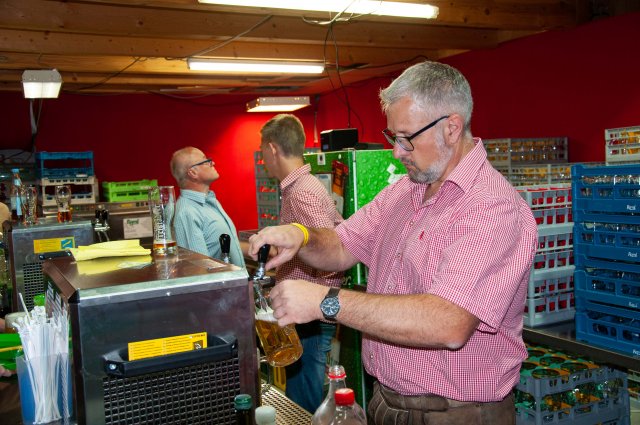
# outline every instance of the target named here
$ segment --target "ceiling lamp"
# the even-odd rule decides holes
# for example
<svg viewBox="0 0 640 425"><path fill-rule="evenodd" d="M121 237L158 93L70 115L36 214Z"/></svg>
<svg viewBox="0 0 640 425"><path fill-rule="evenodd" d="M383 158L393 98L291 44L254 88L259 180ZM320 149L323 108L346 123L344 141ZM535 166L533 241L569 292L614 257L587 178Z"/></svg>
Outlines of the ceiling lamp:
<svg viewBox="0 0 640 425"><path fill-rule="evenodd" d="M388 16L433 19L437 17L439 11L438 7L425 4L394 2L373 0L269 0L197 0L202 3L237 6L267 8L325 12L343 13L363 15L379 15Z"/></svg>
<svg viewBox="0 0 640 425"><path fill-rule="evenodd" d="M22 76L22 80L25 98L31 99L38 98L57 98L62 84L62 79L60 73L55 69L50 70L25 70Z"/></svg>
<svg viewBox="0 0 640 425"><path fill-rule="evenodd" d="M309 96L292 96L290 97L260 97L247 103L247 112L291 112L305 107L310 105L310 100Z"/></svg>
<svg viewBox="0 0 640 425"><path fill-rule="evenodd" d="M321 74L324 70L324 64L316 62L264 60L219 59L188 58L187 62L190 70L203 71L223 72L228 73L232 72L241 73L264 73L279 74L283 73L300 74Z"/></svg>

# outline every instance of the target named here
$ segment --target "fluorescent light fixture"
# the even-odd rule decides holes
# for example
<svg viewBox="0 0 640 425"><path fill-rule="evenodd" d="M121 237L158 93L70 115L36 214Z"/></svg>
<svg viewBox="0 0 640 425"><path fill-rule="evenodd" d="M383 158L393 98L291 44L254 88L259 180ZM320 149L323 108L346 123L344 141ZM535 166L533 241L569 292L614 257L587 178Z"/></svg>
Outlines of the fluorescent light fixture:
<svg viewBox="0 0 640 425"><path fill-rule="evenodd" d="M291 112L305 107L310 105L310 100L309 96L291 96L289 97L260 97L247 103L247 112Z"/></svg>
<svg viewBox="0 0 640 425"><path fill-rule="evenodd" d="M202 3L237 6L266 8L285 9L308 11L331 12L338 13L342 12L350 14L365 14L389 16L431 19L436 19L440 8L426 4L380 1L370 0L267 0L197 0Z"/></svg>
<svg viewBox="0 0 640 425"><path fill-rule="evenodd" d="M25 98L31 99L38 98L57 98L62 84L62 79L60 73L55 69L50 70L25 70L22 76L22 80Z"/></svg>
<svg viewBox="0 0 640 425"><path fill-rule="evenodd" d="M302 74L321 74L324 70L324 64L316 62L264 60L218 59L192 58L188 58L187 62L190 70L203 71L247 73L264 73L279 74L283 73Z"/></svg>

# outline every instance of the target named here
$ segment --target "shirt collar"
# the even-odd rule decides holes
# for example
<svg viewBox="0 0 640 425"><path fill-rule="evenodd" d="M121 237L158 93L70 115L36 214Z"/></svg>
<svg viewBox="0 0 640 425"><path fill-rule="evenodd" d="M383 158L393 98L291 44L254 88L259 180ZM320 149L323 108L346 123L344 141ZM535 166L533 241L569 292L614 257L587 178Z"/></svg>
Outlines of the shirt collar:
<svg viewBox="0 0 640 425"><path fill-rule="evenodd" d="M445 181L445 182L449 181L453 183L463 190L466 194L473 186L480 169L486 161L487 154L482 141L480 138L474 137L473 140L475 146L468 154L464 156L460 162L449 175Z"/></svg>
<svg viewBox="0 0 640 425"><path fill-rule="evenodd" d="M180 190L180 196L184 196L186 198L194 201L202 205L204 205L207 200L211 199L216 200L215 194L213 191L209 190L206 194L202 192L184 189Z"/></svg>
<svg viewBox="0 0 640 425"><path fill-rule="evenodd" d="M304 175L310 174L311 168L310 164L305 164L290 173L281 181L280 186L281 190L283 191L289 186L294 183L297 179Z"/></svg>

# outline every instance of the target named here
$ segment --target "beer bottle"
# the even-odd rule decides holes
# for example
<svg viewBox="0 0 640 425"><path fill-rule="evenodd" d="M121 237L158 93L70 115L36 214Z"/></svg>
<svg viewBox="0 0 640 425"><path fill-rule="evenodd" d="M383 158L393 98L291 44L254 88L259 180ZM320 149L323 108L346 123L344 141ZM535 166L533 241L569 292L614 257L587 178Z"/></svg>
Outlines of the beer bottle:
<svg viewBox="0 0 640 425"><path fill-rule="evenodd" d="M13 174L12 183L10 191L11 213L11 217L12 221L17 222L22 222L22 211L20 194L22 186L22 182L20 177L18 168L14 168L11 170Z"/></svg>
<svg viewBox="0 0 640 425"><path fill-rule="evenodd" d="M252 397L248 394L237 394L234 399L234 406L236 413L236 425L253 425L254 423L252 419Z"/></svg>

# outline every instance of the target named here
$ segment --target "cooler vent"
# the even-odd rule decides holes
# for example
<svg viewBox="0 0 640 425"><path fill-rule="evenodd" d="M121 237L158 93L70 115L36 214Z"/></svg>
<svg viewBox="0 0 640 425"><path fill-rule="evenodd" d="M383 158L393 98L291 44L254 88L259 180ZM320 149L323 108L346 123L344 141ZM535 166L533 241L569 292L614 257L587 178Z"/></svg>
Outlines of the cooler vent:
<svg viewBox="0 0 640 425"><path fill-rule="evenodd" d="M228 360L201 364L189 367L170 369L162 372L126 378L108 376L103 379L105 418L105 424L185 424L235 424L234 398L240 391L240 375L238 357Z"/></svg>

